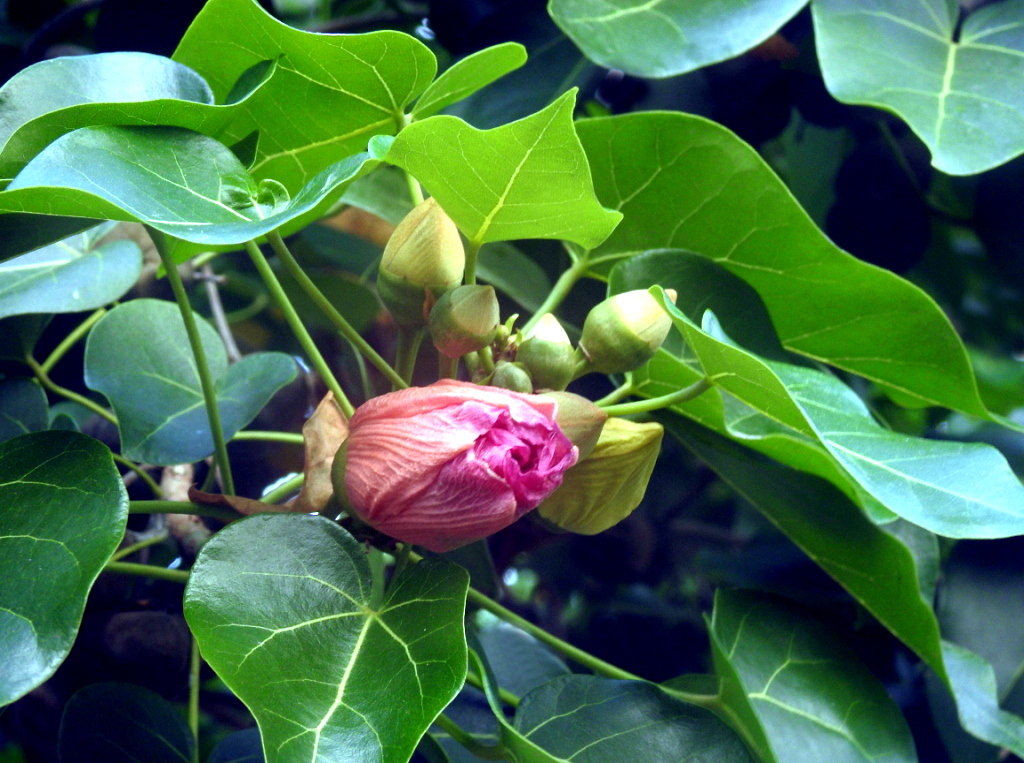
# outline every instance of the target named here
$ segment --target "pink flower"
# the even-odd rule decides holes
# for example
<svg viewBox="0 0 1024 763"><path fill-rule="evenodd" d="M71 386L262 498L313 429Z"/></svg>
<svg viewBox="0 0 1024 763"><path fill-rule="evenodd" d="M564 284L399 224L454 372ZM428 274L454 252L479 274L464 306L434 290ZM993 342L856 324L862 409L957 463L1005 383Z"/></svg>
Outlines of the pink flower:
<svg viewBox="0 0 1024 763"><path fill-rule="evenodd" d="M350 505L363 520L380 531L405 542L418 544L436 552L449 550L494 533L536 507L561 484L563 472L577 462L578 450L555 423L557 403L552 399L446 379L426 387L412 388L376 397L359 407L352 418L345 450L344 486Z"/></svg>

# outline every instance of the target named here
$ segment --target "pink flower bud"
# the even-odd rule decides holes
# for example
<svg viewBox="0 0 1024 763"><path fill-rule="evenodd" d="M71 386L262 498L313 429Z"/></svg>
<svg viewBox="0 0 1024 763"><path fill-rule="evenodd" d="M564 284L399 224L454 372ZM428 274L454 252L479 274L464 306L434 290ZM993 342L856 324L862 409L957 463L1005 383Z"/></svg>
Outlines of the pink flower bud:
<svg viewBox="0 0 1024 763"><path fill-rule="evenodd" d="M334 490L343 490L353 511L372 527L404 542L418 544L436 552L450 550L496 532L532 510L561 484L564 471L577 462L578 450L556 424L557 403L549 398L445 379L426 387L416 387L375 397L358 408L351 420L349 437L335 461Z"/></svg>

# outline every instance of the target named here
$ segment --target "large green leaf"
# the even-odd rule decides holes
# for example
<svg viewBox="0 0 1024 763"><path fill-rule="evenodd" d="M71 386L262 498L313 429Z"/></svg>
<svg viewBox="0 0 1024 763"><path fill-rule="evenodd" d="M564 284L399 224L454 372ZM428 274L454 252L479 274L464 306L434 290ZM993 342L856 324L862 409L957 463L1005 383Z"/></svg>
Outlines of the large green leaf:
<svg viewBox="0 0 1024 763"><path fill-rule="evenodd" d="M0 590L0 675L0 707L17 699L50 677L67 655L76 636L90 588L125 533L128 510L128 497L108 449L97 441L76 433L63 431L28 434L0 443L0 576L6 582Z"/></svg>
<svg viewBox="0 0 1024 763"><path fill-rule="evenodd" d="M605 275L614 262L653 248L682 248L716 261L751 284L764 301L783 345L790 350L864 376L919 404L940 405L984 417L990 416L980 400L965 349L944 313L923 291L892 273L859 261L836 248L814 225L781 182L754 151L723 127L702 118L678 113L643 113L580 121L576 126L592 166L595 190L601 202L623 212L625 218L606 242L591 254L594 272Z"/></svg>
<svg viewBox="0 0 1024 763"><path fill-rule="evenodd" d="M826 86L839 101L883 107L901 116L932 151L934 165L944 172L957 175L978 173L996 166L1024 152L1024 0L1002 0L968 15L959 29L960 5L956 0L894 0L881 4L874 0L816 0L812 3L817 49Z"/></svg>
<svg viewBox="0 0 1024 763"><path fill-rule="evenodd" d="M433 195L471 242L482 243L523 238L553 238L570 240L590 249L606 239L620 219L619 213L604 209L595 197L589 166L573 127L572 115L576 93L572 90L535 115L492 130L477 130L456 117L438 116L408 126L392 142L378 137L371 141L371 154L410 172Z"/></svg>
<svg viewBox="0 0 1024 763"><path fill-rule="evenodd" d="M98 308L120 298L135 284L142 267L142 254L137 244L128 240L116 240L96 247L97 241L110 230L110 225L104 225L30 253L0 263L0 318L18 314L76 312Z"/></svg>
<svg viewBox="0 0 1024 763"><path fill-rule="evenodd" d="M275 66L267 66L235 93L230 104L214 105L213 95L206 81L188 67L161 56L135 52L113 52L91 55L63 57L40 62L19 72L0 88L0 187L5 186L32 157L61 135L81 127L100 125L165 125L187 128L210 135L218 134L241 106L273 74Z"/></svg>
<svg viewBox="0 0 1024 763"><path fill-rule="evenodd" d="M436 70L436 59L426 46L407 34L391 31L339 35L317 34L292 28L274 19L253 0L212 0L206 4L185 35L172 57L205 77L218 100L224 98L242 73L261 61L283 57L272 80L246 101L235 120L218 136L228 146L259 130L260 138L252 174L256 179L274 178L294 194L325 168L364 149L370 136L383 133L394 134L404 120L404 108L429 85Z"/></svg>
<svg viewBox="0 0 1024 763"><path fill-rule="evenodd" d="M419 98L410 115L413 120L427 117L464 98L523 65L527 59L526 49L518 43L508 42L486 48L457 61L436 79Z"/></svg>
<svg viewBox="0 0 1024 763"><path fill-rule="evenodd" d="M812 751L813 758L841 763L917 763L912 736L898 708L880 683L852 652L814 618L787 601L747 592L718 590L709 627L715 670L723 682L724 702L739 714L757 719L767 747L757 750L762 760L785 762L803 759Z"/></svg>
<svg viewBox="0 0 1024 763"><path fill-rule="evenodd" d="M197 561L185 594L185 615L207 662L252 711L260 727L267 763L357 760L405 763L425 730L463 685L467 661L463 623L468 577L460 567L438 559L417 563L394 581L380 604L371 601L370 571L363 546L337 525L323 518L301 515L259 515L231 525L206 544Z"/></svg>
<svg viewBox="0 0 1024 763"><path fill-rule="evenodd" d="M549 0L548 9L552 18L592 61L610 69L617 69L638 77L667 77L680 74L739 55L769 37L806 4L807 0L757 0L741 3L727 0Z"/></svg>
<svg viewBox="0 0 1024 763"><path fill-rule="evenodd" d="M74 694L68 701L61 720L58 745L61 763L191 763L196 741L183 716L177 708L152 690L131 684L110 682L87 686Z"/></svg>
<svg viewBox="0 0 1024 763"><path fill-rule="evenodd" d="M630 681L616 681L594 676L572 675L555 679L532 691L523 698L516 712L514 727L526 740L544 750L550 760L595 763L628 759L637 763L660 763L671 760L684 760L696 763L749 763L753 760L740 738L709 712L671 697L653 684ZM546 759L531 755L528 747L517 751L521 763L547 763Z"/></svg>
<svg viewBox="0 0 1024 763"><path fill-rule="evenodd" d="M13 378L0 381L0 442L21 435L45 430L49 428L49 413L46 392L33 380L22 378Z"/></svg>
<svg viewBox="0 0 1024 763"><path fill-rule="evenodd" d="M377 165L364 153L349 157L325 169L292 197L278 184L268 179L257 184L230 150L211 138L184 129L162 127L99 127L79 129L60 138L35 157L0 195L0 210L141 222L167 234L189 242L213 245L238 244L258 237L271 230L317 217L349 182Z"/></svg>
<svg viewBox="0 0 1024 763"><path fill-rule="evenodd" d="M86 344L84 364L86 386L104 394L117 414L123 455L138 461L156 464L176 464L196 461L214 452L205 403L190 344L177 305L160 300L139 299L120 305L103 317L91 330ZM228 439L252 420L275 392L296 376L295 360L281 353L250 354L228 368L224 345L214 329L197 315L199 333L215 385L222 426Z"/></svg>

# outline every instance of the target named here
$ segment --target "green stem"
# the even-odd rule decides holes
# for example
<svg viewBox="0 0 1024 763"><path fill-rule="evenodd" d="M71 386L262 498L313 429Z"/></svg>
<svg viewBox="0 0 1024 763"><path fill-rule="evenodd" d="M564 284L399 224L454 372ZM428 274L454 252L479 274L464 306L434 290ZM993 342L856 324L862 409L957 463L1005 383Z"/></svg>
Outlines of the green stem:
<svg viewBox="0 0 1024 763"><path fill-rule="evenodd" d="M129 501L129 514L188 514L216 519L228 523L243 518L244 515L229 508L181 501L154 500L150 501Z"/></svg>
<svg viewBox="0 0 1024 763"><path fill-rule="evenodd" d="M395 387L394 390L408 387L411 382L420 346L425 330L426 329L410 330L399 326L396 353L396 369L403 382L403 387Z"/></svg>
<svg viewBox="0 0 1024 763"><path fill-rule="evenodd" d="M348 400L326 362L316 346L284 291L266 259L254 241L247 241L245 246L256 269L266 285L279 309L284 313L286 320L310 361L334 396L345 415L350 418L355 409Z"/></svg>
<svg viewBox="0 0 1024 763"><path fill-rule="evenodd" d="M43 372L47 374L53 367L66 353L75 344L86 334L99 319L103 317L107 312L105 308L100 308L95 311L77 327L65 337L63 341L56 347L41 365Z"/></svg>
<svg viewBox="0 0 1024 763"><path fill-rule="evenodd" d="M622 404L601 406L609 416L623 416L653 411L691 400L702 394L713 386L706 377L691 385L675 392L663 396Z"/></svg>
<svg viewBox="0 0 1024 763"><path fill-rule="evenodd" d="M630 378L623 384L604 397L594 402L596 406L602 407L609 406L630 395L635 389Z"/></svg>
<svg viewBox="0 0 1024 763"><path fill-rule="evenodd" d="M465 265L464 280L466 284L476 284L476 274L478 253L483 243L470 240L468 243L465 253Z"/></svg>
<svg viewBox="0 0 1024 763"><path fill-rule="evenodd" d="M518 707L521 700L518 696L505 689L499 687L499 694L502 701L510 706L514 708ZM467 671L466 682L478 689L483 690L485 685L482 680L477 674L472 671Z"/></svg>
<svg viewBox="0 0 1024 763"><path fill-rule="evenodd" d="M615 679L634 680L643 680L638 676L616 667L552 635L471 587L468 592L468 599L480 607L530 634L553 649L592 671Z"/></svg>
<svg viewBox="0 0 1024 763"><path fill-rule="evenodd" d="M156 566L116 561L110 561L104 566L104 571L146 577L187 584L190 575L189 571L174 570Z"/></svg>
<svg viewBox="0 0 1024 763"><path fill-rule="evenodd" d="M457 379L459 358L450 358L439 351L438 355L439 363L438 371L440 379Z"/></svg>
<svg viewBox="0 0 1024 763"><path fill-rule="evenodd" d="M200 676L201 661L198 643L193 635L191 649L189 684L188 723L194 738L193 763L199 763L199 710Z"/></svg>
<svg viewBox="0 0 1024 763"><path fill-rule="evenodd" d="M419 183L408 171L404 171L405 176L408 186L411 200L414 206L422 203L424 199L421 187Z"/></svg>
<svg viewBox="0 0 1024 763"><path fill-rule="evenodd" d="M71 401L83 406L116 426L118 425L117 417L88 398L58 385L53 382L35 359L29 355L25 359L26 364L31 368L44 388Z"/></svg>
<svg viewBox="0 0 1024 763"><path fill-rule="evenodd" d="M220 478L223 491L229 495L234 495L235 490L216 395L216 390L189 300L175 262L171 255L167 240L163 234L151 228L146 228L160 256L180 311L196 365L214 445L215 460L220 472Z"/></svg>
<svg viewBox="0 0 1024 763"><path fill-rule="evenodd" d="M111 557L109 561L115 562L153 545L163 542L168 536L166 532L155 534L117 551Z"/></svg>
<svg viewBox="0 0 1024 763"><path fill-rule="evenodd" d="M265 503L272 504L278 503L282 500L289 494L302 486L305 478L305 474L298 474L262 496L260 500Z"/></svg>
<svg viewBox="0 0 1024 763"><path fill-rule="evenodd" d="M232 440L255 441L264 441L285 443L299 445L304 443L303 435L298 433L252 430L244 430L235 433Z"/></svg>
<svg viewBox="0 0 1024 763"><path fill-rule="evenodd" d="M343 336L385 376L392 383L403 389L407 385L402 383L399 375L368 343L337 310L302 269L277 231L267 234L268 241L286 269L316 306L325 314Z"/></svg>
<svg viewBox="0 0 1024 763"><path fill-rule="evenodd" d="M392 576L392 582L402 574L407 566L410 558L411 550L411 544L407 543L403 543L400 551L396 559L395 567Z"/></svg>
<svg viewBox="0 0 1024 763"><path fill-rule="evenodd" d="M164 499L164 492L152 477L144 470L140 466L118 454L111 453L113 460L118 463L135 472L148 486L156 498L160 499Z"/></svg>
<svg viewBox="0 0 1024 763"><path fill-rule="evenodd" d="M548 296L534 314L521 329L524 336L528 334L545 314L554 312L571 290L575 284L583 275L589 266L589 252L582 255L573 262L570 267L560 275Z"/></svg>
<svg viewBox="0 0 1024 763"><path fill-rule="evenodd" d="M452 739L463 747L476 757L486 760L510 760L507 749L502 744L490 745L480 742L442 713L435 719L435 723Z"/></svg>

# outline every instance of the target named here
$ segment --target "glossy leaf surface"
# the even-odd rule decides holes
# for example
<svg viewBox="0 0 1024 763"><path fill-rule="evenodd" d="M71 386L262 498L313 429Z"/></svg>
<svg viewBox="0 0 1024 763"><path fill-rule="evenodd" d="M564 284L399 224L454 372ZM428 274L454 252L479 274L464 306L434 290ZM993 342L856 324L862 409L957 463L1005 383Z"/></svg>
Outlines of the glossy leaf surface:
<svg viewBox="0 0 1024 763"><path fill-rule="evenodd" d="M174 303L159 300L139 299L121 305L108 313L91 330L85 349L85 379L87 386L105 395L117 414L123 454L130 459L153 464L176 464L196 461L211 454L214 448L200 382L180 312ZM224 434L228 439L255 417L273 394L296 376L295 360L281 353L261 353L249 355L229 367L221 339L210 325L197 316L198 328L216 390ZM136 338L146 336L146 342L140 345Z"/></svg>
<svg viewBox="0 0 1024 763"><path fill-rule="evenodd" d="M417 102L410 115L414 119L422 119L435 113L473 93L523 65L527 59L526 49L518 43L510 42L489 47L472 54L456 62L438 77L426 90Z"/></svg>
<svg viewBox="0 0 1024 763"><path fill-rule="evenodd" d="M69 652L76 635L90 588L123 536L128 514L127 494L107 448L95 440L76 433L63 431L28 434L0 443L0 574L7 583L0 591L0 675L0 706L14 701L50 677Z"/></svg>
<svg viewBox="0 0 1024 763"><path fill-rule="evenodd" d="M739 4L730 0L656 0L645 2L633 0L550 0L548 6L550 15L562 30L581 48L588 58L601 66L641 77L670 77L739 55L769 37L806 4L806 0L756 0Z"/></svg>
<svg viewBox="0 0 1024 763"><path fill-rule="evenodd" d="M611 233L621 216L603 208L595 197L588 163L575 132L572 119L576 92L568 92L539 113L510 124L482 132L454 117L440 116L412 124L391 141L378 138L371 142L371 154L409 171L440 204L468 239L478 243L525 238L562 238L589 248L597 245Z"/></svg>
<svg viewBox="0 0 1024 763"><path fill-rule="evenodd" d="M110 225L104 225L24 255L0 263L0 318L18 314L76 312L98 308L120 298L135 284L142 267L142 254L137 244L128 240L116 240L97 246L97 241L110 230Z"/></svg>
<svg viewBox="0 0 1024 763"><path fill-rule="evenodd" d="M831 93L840 101L881 107L899 114L931 149L934 167L953 175L975 174L996 166L1024 152L1024 0L1003 0L968 14L959 27L960 5L956 0L895 0L881 4L873 0L816 0L812 4L818 53L825 82Z"/></svg>
<svg viewBox="0 0 1024 763"><path fill-rule="evenodd" d="M371 602L370 571L364 547L337 525L320 517L300 515L260 515L232 524L207 543L196 562L185 596L185 615L207 662L248 706L260 725L267 763L357 760L405 763L428 726L456 694L465 679L466 657L463 623L468 579L464 571L446 561L430 560L414 565L395 581L379 606Z"/></svg>
<svg viewBox="0 0 1024 763"><path fill-rule="evenodd" d="M25 434L49 429L49 414L46 394L37 382L24 378L10 378L0 381L0 442Z"/></svg>

